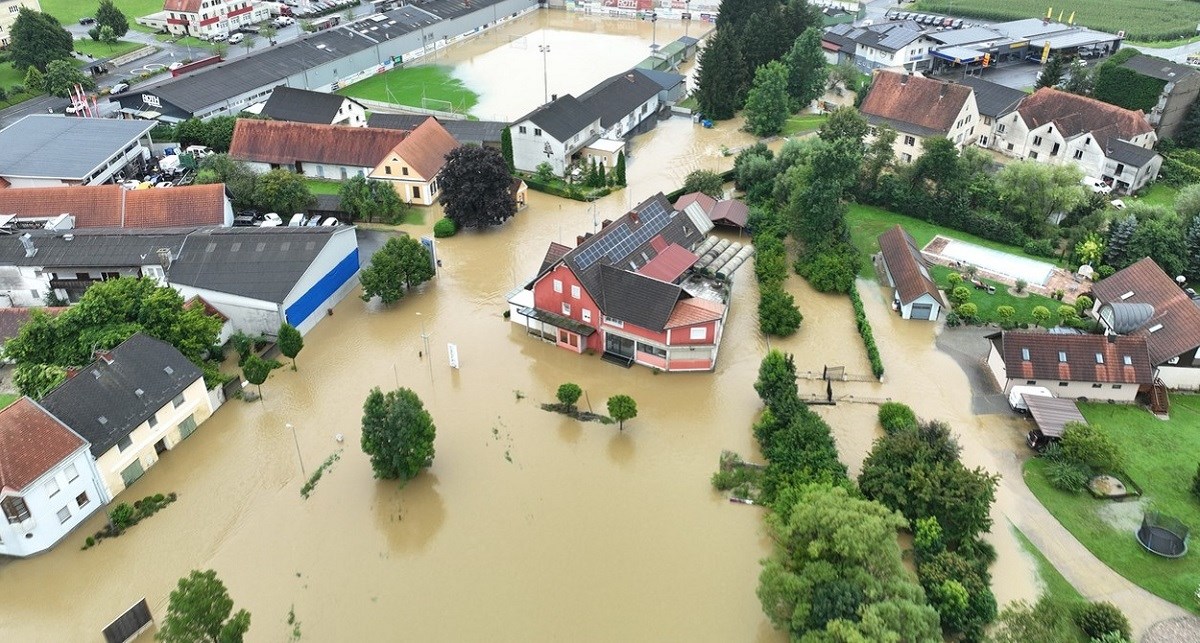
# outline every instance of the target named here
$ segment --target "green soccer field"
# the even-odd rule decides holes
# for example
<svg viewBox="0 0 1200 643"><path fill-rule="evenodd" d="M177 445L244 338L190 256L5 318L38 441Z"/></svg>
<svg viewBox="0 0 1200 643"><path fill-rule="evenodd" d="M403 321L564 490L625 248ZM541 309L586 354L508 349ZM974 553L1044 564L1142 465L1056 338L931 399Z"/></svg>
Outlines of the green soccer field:
<svg viewBox="0 0 1200 643"><path fill-rule="evenodd" d="M1076 24L1112 33L1125 31L1127 39L1137 41L1159 41L1176 40L1196 35L1196 27L1200 20L1200 3L1175 0L1073 0L1067 3L1044 0L1006 0L1002 3L991 0L921 0L914 6L921 11L994 20L1011 20L1045 17L1048 9L1053 8L1052 18L1058 20L1061 13L1064 23L1074 11Z"/></svg>
<svg viewBox="0 0 1200 643"><path fill-rule="evenodd" d="M420 65L419 66L398 68L383 74L379 74L339 90L339 94L352 97L444 111L467 113L477 104L478 95L465 86L461 81L452 77L450 66Z"/></svg>

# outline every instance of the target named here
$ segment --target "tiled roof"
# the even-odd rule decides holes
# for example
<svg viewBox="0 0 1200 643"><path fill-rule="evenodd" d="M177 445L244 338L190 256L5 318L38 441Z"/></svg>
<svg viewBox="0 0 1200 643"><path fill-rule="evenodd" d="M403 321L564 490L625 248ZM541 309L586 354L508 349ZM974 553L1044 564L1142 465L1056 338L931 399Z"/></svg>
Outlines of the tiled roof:
<svg viewBox="0 0 1200 643"><path fill-rule="evenodd" d="M263 107L262 114L276 120L320 124L330 124L340 116L339 111L346 101L357 102L349 98L339 95L293 88L281 85L274 88L270 97Z"/></svg>
<svg viewBox="0 0 1200 643"><path fill-rule="evenodd" d="M713 209L709 211L709 218L714 223L738 227L745 227L748 221L749 209L744 202L734 199L726 199L717 203Z"/></svg>
<svg viewBox="0 0 1200 643"><path fill-rule="evenodd" d="M673 283L690 268L694 265L698 258L695 254L678 245L672 244L661 251L647 263L637 270L638 273L664 282Z"/></svg>
<svg viewBox="0 0 1200 643"><path fill-rule="evenodd" d="M441 124L436 118L428 118L397 145L394 151L415 170L423 178L430 180L436 176L444 164L447 155L460 145Z"/></svg>
<svg viewBox="0 0 1200 643"><path fill-rule="evenodd" d="M408 131L249 119L239 119L236 123L229 153L230 157L239 160L291 166L295 161L374 168L409 135Z"/></svg>
<svg viewBox="0 0 1200 643"><path fill-rule="evenodd" d="M543 272L564 257L571 249L564 245L555 242L551 242L539 270L539 273Z"/></svg>
<svg viewBox="0 0 1200 643"><path fill-rule="evenodd" d="M82 439L39 405L25 396L0 411L0 490L20 491L59 463L85 443Z"/></svg>
<svg viewBox="0 0 1200 643"><path fill-rule="evenodd" d="M679 211L684 210L693 203L697 203L701 208L705 214L709 213L717 203L716 199L702 192L695 192L681 195L676 201L674 205L675 209Z"/></svg>
<svg viewBox="0 0 1200 643"><path fill-rule="evenodd" d="M652 331L664 330L673 310L680 299L688 296L680 286L607 265L602 265L598 271L600 279L600 292L599 305L604 316L618 319Z"/></svg>
<svg viewBox="0 0 1200 643"><path fill-rule="evenodd" d="M1105 147L1105 156L1110 159L1134 167L1143 167L1155 159L1159 154L1152 149L1146 148L1115 138L1110 137Z"/></svg>
<svg viewBox="0 0 1200 643"><path fill-rule="evenodd" d="M0 308L0 345L17 336L22 326L29 321L34 310L40 311L48 315L55 316L69 308L65 307L42 307L34 308L15 307L11 308Z"/></svg>
<svg viewBox="0 0 1200 643"><path fill-rule="evenodd" d="M943 302L940 292L930 276L925 261L911 236L899 224L879 236L878 240L885 264L894 282L902 305L907 305L927 293L940 303Z"/></svg>
<svg viewBox="0 0 1200 643"><path fill-rule="evenodd" d="M678 301L665 326L667 328L675 328L722 319L725 309L725 305L718 302L702 298L691 298Z"/></svg>
<svg viewBox="0 0 1200 643"><path fill-rule="evenodd" d="M1140 111L1129 110L1094 99L1047 87L1025 98L1017 110L1031 130L1052 122L1057 126L1063 136L1068 139L1089 132L1103 148L1110 138L1130 140L1137 136L1151 132L1152 128Z"/></svg>
<svg viewBox="0 0 1200 643"><path fill-rule="evenodd" d="M600 116L574 96L567 94L547 104L520 118L514 120L514 124L528 120L558 141L566 141L577 134L587 129L589 125L596 121Z"/></svg>
<svg viewBox="0 0 1200 643"><path fill-rule="evenodd" d="M1068 335L1026 331L1007 331L1001 334L1001 355L1004 361L1006 374L1009 379L1048 380L1129 384L1148 384L1152 382L1153 374L1145 338L1136 336L1109 336L1088 334Z"/></svg>
<svg viewBox="0 0 1200 643"><path fill-rule="evenodd" d="M861 111L868 121L874 123L886 123L901 131L926 136L948 134L967 100L971 99L971 88L965 86L904 73L877 71L868 94L862 104Z"/></svg>
<svg viewBox="0 0 1200 643"><path fill-rule="evenodd" d="M580 96L580 101L601 118L601 127L608 128L618 123L627 116L637 110L639 106L654 98L661 89L659 83L646 76L630 70L610 77L601 82Z"/></svg>
<svg viewBox="0 0 1200 643"><path fill-rule="evenodd" d="M170 344L138 332L57 387L41 400L44 408L90 442L92 455L100 457L161 408L202 376L201 371Z"/></svg>
<svg viewBox="0 0 1200 643"><path fill-rule="evenodd" d="M170 12L199 13L201 5L201 0L165 0L164 6L164 10Z"/></svg>
<svg viewBox="0 0 1200 643"><path fill-rule="evenodd" d="M0 191L0 214L14 214L20 217L51 217L66 213L75 217L75 228L160 228L196 225L223 225L225 221L226 194L224 184L191 185L166 189L150 189L128 190L116 185L35 188L12 188Z"/></svg>
<svg viewBox="0 0 1200 643"><path fill-rule="evenodd" d="M1028 96L1025 92L996 83L972 76L961 77L953 81L968 86L973 89L978 111L982 115L994 118L1006 115L1014 111L1022 100Z"/></svg>
<svg viewBox="0 0 1200 643"><path fill-rule="evenodd" d="M1151 362L1156 365L1162 364L1168 360L1200 346L1200 309L1190 298L1151 258L1147 257L1093 285L1092 292L1100 303L1145 303L1153 307L1153 314L1143 325L1131 334L1145 337Z"/></svg>

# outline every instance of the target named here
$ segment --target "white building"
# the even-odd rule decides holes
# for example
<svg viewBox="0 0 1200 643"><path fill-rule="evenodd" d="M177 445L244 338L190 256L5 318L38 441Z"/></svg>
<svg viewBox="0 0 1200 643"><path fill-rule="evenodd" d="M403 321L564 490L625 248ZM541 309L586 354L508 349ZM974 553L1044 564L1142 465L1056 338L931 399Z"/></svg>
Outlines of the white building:
<svg viewBox="0 0 1200 643"><path fill-rule="evenodd" d="M284 320L304 333L312 328L358 284L359 257L355 229L351 226L329 227L225 228L192 228L161 231L93 229L62 232L34 231L27 236L0 236L0 303L19 307L44 305L48 292L63 300L76 302L94 282L125 276L153 278L178 290L187 299L197 295L228 318L233 329L250 334L275 334Z"/></svg>
<svg viewBox="0 0 1200 643"><path fill-rule="evenodd" d="M912 21L896 21L870 25L838 24L824 31L823 40L837 47L848 59L851 55L855 65L865 72L885 68L907 68L914 71L928 69L932 60L932 49L938 43L923 34L924 28ZM832 50L826 46L827 52Z"/></svg>
<svg viewBox="0 0 1200 643"><path fill-rule="evenodd" d="M1110 337L1087 334L1064 334L1030 331L1005 331L987 336L990 343L987 365L1006 396L1014 386L1023 385L1045 387L1061 398L1130 403L1142 387L1151 385L1153 375L1145 337Z"/></svg>
<svg viewBox="0 0 1200 643"><path fill-rule="evenodd" d="M135 175L150 157L151 141L148 133L155 125L154 121L99 118L82 118L44 114L35 114L24 117L0 132L0 187L48 187L106 184L123 173Z"/></svg>
<svg viewBox="0 0 1200 643"><path fill-rule="evenodd" d="M176 35L209 36L220 34L228 34L243 26L262 22L271 18L269 3L250 0L166 0L164 7L168 32Z"/></svg>
<svg viewBox="0 0 1200 643"><path fill-rule="evenodd" d="M90 442L90 452L108 497L115 497L138 479L168 451L176 447L213 413L212 403L204 384L202 372L170 344L139 333L102 355L99 359L76 373L44 397L41 403L47 411Z"/></svg>
<svg viewBox="0 0 1200 643"><path fill-rule="evenodd" d="M41 9L38 0L0 0L0 48L7 47L11 41L11 29L21 8L27 8L33 11L40 11Z"/></svg>
<svg viewBox="0 0 1200 643"><path fill-rule="evenodd" d="M581 150L599 139L602 131L600 116L572 95L566 95L554 99L549 103L516 120L511 127L515 169L533 173L542 162L549 163L557 176L562 176L572 161Z"/></svg>
<svg viewBox="0 0 1200 643"><path fill-rule="evenodd" d="M894 288L893 305L903 319L937 320L945 304L940 291L930 275L927 264L914 240L899 224L878 237L882 267L889 286Z"/></svg>
<svg viewBox="0 0 1200 643"><path fill-rule="evenodd" d="M284 86L277 86L273 91L261 110L261 115L275 120L330 125L343 125L355 127L367 127L366 109L362 104L351 98L329 93L312 91Z"/></svg>
<svg viewBox="0 0 1200 643"><path fill-rule="evenodd" d="M48 550L110 499L89 452L90 443L30 398L22 398L0 411L0 509L4 519L0 523L0 555L24 557Z"/></svg>

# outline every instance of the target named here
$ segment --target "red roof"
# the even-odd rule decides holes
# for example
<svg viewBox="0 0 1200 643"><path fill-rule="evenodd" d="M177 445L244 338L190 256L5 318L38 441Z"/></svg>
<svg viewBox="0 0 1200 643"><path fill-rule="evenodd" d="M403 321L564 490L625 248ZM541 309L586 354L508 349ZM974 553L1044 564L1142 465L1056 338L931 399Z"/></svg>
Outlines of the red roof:
<svg viewBox="0 0 1200 643"><path fill-rule="evenodd" d="M748 221L749 209L744 203L738 200L730 199L717 202L715 206L709 211L709 218L714 224L718 224L736 227L745 227Z"/></svg>
<svg viewBox="0 0 1200 643"><path fill-rule="evenodd" d="M972 87L905 73L885 71L876 71L869 91L860 109L868 121L875 122L880 118L902 130L927 135L949 133L967 100L971 98Z"/></svg>
<svg viewBox="0 0 1200 643"><path fill-rule="evenodd" d="M717 302L701 298L689 298L678 301L672 312L664 328L677 328L721 319L725 310L725 306Z"/></svg>
<svg viewBox="0 0 1200 643"><path fill-rule="evenodd" d="M165 0L164 5L164 10L169 12L192 13L199 13L201 6L201 0Z"/></svg>
<svg viewBox="0 0 1200 643"><path fill-rule="evenodd" d="M395 152L423 178L430 180L436 176L444 164L448 154L459 146L457 140L434 118L430 117L419 125L395 148Z"/></svg>
<svg viewBox="0 0 1200 643"><path fill-rule="evenodd" d="M944 304L939 290L929 275L926 263L917 247L914 239L899 224L877 237L887 271L891 276L902 305L906 305L927 294L940 304Z"/></svg>
<svg viewBox="0 0 1200 643"><path fill-rule="evenodd" d="M69 307L43 307L33 308L15 307L13 308L0 308L0 344L10 339L17 336L22 326L29 321L33 310L37 310L54 317Z"/></svg>
<svg viewBox="0 0 1200 643"><path fill-rule="evenodd" d="M698 259L697 255L676 244L671 244L659 253L636 272L640 274L669 283L673 283L693 265Z"/></svg>
<svg viewBox="0 0 1200 643"><path fill-rule="evenodd" d="M22 397L0 412L0 489L19 492L82 446L84 442L82 438L68 428L39 405L26 397Z"/></svg>
<svg viewBox="0 0 1200 643"><path fill-rule="evenodd" d="M224 183L158 189L127 190L117 185L31 188L12 188L0 190L0 214L15 214L19 217L50 217L66 214L74 215L76 228L104 227L141 228L183 227L197 225L224 225L225 219L226 197Z"/></svg>
<svg viewBox="0 0 1200 643"><path fill-rule="evenodd" d="M209 302L199 295L194 295L184 303L184 308L189 308L197 306L201 307L206 315L215 317L225 323L230 319L223 313L217 309Z"/></svg>
<svg viewBox="0 0 1200 643"><path fill-rule="evenodd" d="M1153 315L1133 333L1145 337L1151 361L1157 366L1200 345L1200 308L1151 258L1146 257L1093 285L1092 292L1102 304L1150 304L1153 308Z"/></svg>
<svg viewBox="0 0 1200 643"><path fill-rule="evenodd" d="M1102 147L1106 146L1109 138L1114 136L1119 139L1128 141L1139 135L1150 133L1152 129L1142 112L1123 108L1095 99L1052 88L1045 86L1021 101L1017 111L1032 130L1052 121L1066 139L1084 133L1091 133Z"/></svg>
<svg viewBox="0 0 1200 643"><path fill-rule="evenodd" d="M291 165L297 161L374 168L411 133L401 130L251 119L237 119L229 153L230 157L239 160L272 164Z"/></svg>
<svg viewBox="0 0 1200 643"><path fill-rule="evenodd" d="M680 196L674 204L675 209L682 212L693 203L697 203L701 208L705 214L709 213L717 203L716 199L702 192L694 192Z"/></svg>
<svg viewBox="0 0 1200 643"><path fill-rule="evenodd" d="M1089 334L1073 335L1026 331L1008 331L1001 334L1001 355L1004 360L1007 377L1011 379L1075 381L1088 382L1142 384L1152 383L1153 375L1144 337L1093 335Z"/></svg>

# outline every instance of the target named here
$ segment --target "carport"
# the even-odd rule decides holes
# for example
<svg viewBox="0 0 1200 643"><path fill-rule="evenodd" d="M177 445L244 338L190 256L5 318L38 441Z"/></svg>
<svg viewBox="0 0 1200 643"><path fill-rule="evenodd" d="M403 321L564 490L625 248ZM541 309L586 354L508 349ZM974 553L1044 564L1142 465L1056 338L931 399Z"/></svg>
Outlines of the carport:
<svg viewBox="0 0 1200 643"><path fill-rule="evenodd" d="M1028 407L1030 415L1038 428L1028 434L1029 442L1031 447L1036 448L1043 446L1052 440L1059 440L1063 435L1067 423L1077 422L1087 425L1086 420L1079 410L1074 400L1036 395L1023 394L1022 397Z"/></svg>

